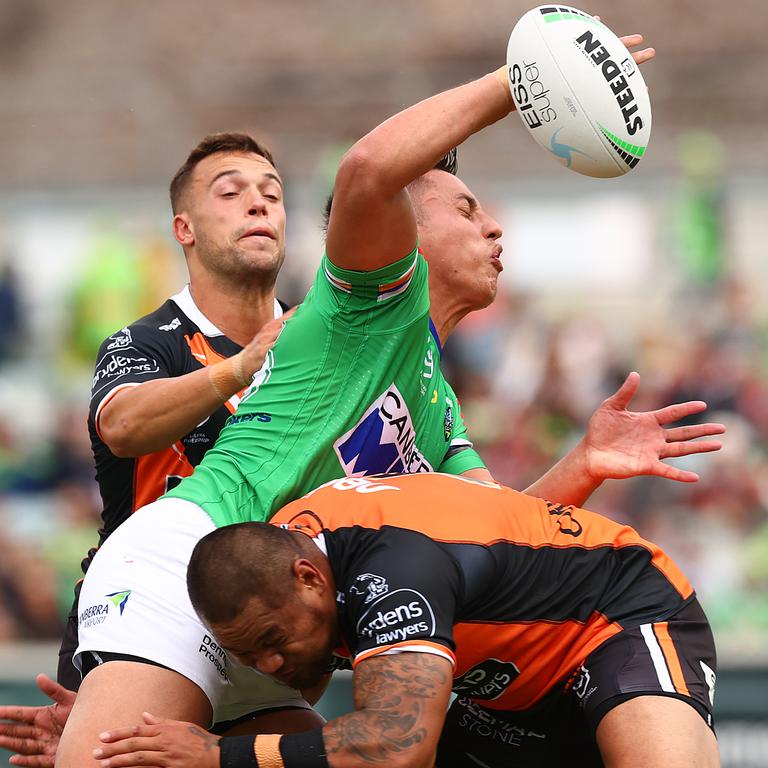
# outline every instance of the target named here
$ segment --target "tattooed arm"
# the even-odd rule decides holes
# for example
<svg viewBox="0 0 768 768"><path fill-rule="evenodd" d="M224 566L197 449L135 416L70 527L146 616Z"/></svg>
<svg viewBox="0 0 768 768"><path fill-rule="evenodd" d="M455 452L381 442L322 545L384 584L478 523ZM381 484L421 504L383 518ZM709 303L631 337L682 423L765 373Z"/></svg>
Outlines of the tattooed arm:
<svg viewBox="0 0 768 768"><path fill-rule="evenodd" d="M333 768L355 768L377 764L389 767L415 768L433 765L437 746L451 691L452 669L449 660L432 654L406 652L398 654L376 656L360 663L355 669L353 681L356 711L327 723L322 730L329 764Z"/></svg>
<svg viewBox="0 0 768 768"><path fill-rule="evenodd" d="M369 768L377 765L389 768L428 768L434 765L435 754L451 691L452 669L447 659L428 653L407 652L401 654L376 656L359 664L354 673L354 695L356 711L328 722L321 731L330 768ZM101 736L103 744L94 754L104 768L218 768L220 761L219 738L190 723L159 719L145 713L144 724L114 730Z"/></svg>

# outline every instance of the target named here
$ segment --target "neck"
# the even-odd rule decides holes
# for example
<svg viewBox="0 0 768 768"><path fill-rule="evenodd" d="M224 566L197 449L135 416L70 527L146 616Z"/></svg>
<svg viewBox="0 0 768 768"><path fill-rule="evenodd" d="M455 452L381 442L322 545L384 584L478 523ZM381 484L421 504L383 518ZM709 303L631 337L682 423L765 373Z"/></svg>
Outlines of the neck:
<svg viewBox="0 0 768 768"><path fill-rule="evenodd" d="M438 335L441 346L444 346L447 340L453 332L460 321L472 310L464 304L458 301L455 292L447 290L434 282L430 275L429 284L430 308L430 315Z"/></svg>
<svg viewBox="0 0 768 768"><path fill-rule="evenodd" d="M223 283L207 273L205 277L190 275L190 292L195 303L202 313L230 339L241 346L246 346L266 323L274 318L274 304L275 294L273 282L233 285Z"/></svg>

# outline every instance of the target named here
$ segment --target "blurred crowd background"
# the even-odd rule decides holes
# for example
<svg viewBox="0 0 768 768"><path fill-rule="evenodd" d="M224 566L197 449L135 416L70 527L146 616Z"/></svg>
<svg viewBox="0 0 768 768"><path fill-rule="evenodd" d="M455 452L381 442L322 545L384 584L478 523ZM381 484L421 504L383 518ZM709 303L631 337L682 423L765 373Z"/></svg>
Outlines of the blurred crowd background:
<svg viewBox="0 0 768 768"><path fill-rule="evenodd" d="M0 643L58 637L83 555L96 540L100 509L86 427L87 406L96 351L101 339L160 304L185 283L183 255L171 238L166 183L205 132L248 129L271 145L287 186L288 254L278 293L286 302L300 302L322 254L321 209L337 160L351 142L400 107L500 66L513 22L531 6L520 2L287 2L272 5L226 0L211 7L182 3L4 0L0 7L0 453ZM720 453L680 461L701 474L701 482L686 486L655 478L605 483L589 507L632 525L675 557L693 582L712 621L724 659L768 659L768 356L766 352L768 274L764 231L768 216L764 37L768 5L745 0L737 19L712 0L670 3L597 0L583 9L598 14L619 33L642 31L659 56L644 68L655 115L649 153L625 180L599 181L571 175L535 145L514 115L470 141L460 153L460 174L504 226L504 269L497 303L464 323L445 349L444 366L456 388L474 441L499 481L524 489L582 436L590 413L635 369L643 379L632 409L654 409L676 401L703 398L710 406L703 419L724 422L729 430Z"/></svg>

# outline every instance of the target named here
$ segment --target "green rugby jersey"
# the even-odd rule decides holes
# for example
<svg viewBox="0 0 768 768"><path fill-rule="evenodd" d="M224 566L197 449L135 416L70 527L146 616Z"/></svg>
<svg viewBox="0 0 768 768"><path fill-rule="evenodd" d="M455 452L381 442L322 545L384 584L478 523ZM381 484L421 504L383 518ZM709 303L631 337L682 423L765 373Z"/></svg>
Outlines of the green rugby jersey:
<svg viewBox="0 0 768 768"><path fill-rule="evenodd" d="M192 474L165 495L195 502L209 514L217 526L252 520L268 520L281 506L333 478L393 472L411 473L437 471L456 474L484 465L468 439L455 394L440 371L440 344L429 316L428 269L423 256L416 249L404 259L371 273L339 269L325 256L311 290L281 334L265 364L216 441Z"/></svg>

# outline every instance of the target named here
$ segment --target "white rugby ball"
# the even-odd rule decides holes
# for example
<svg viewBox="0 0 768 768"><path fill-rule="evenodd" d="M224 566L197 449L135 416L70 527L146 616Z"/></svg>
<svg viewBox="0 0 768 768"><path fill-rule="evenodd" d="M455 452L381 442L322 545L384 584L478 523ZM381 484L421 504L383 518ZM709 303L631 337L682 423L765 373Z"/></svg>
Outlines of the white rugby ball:
<svg viewBox="0 0 768 768"><path fill-rule="evenodd" d="M588 176L608 178L620 176L635 168L646 153L651 129L651 108L647 89L641 73L630 52L604 24L583 11L568 6L540 6L529 11L517 23L510 36L507 52L507 68L510 88L519 116L535 140L567 168Z"/></svg>

